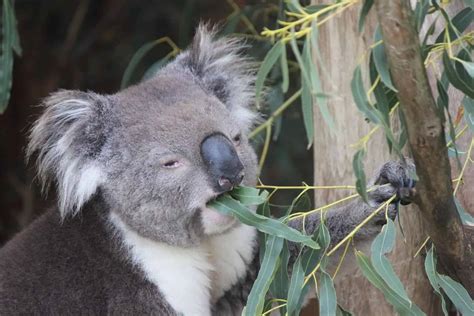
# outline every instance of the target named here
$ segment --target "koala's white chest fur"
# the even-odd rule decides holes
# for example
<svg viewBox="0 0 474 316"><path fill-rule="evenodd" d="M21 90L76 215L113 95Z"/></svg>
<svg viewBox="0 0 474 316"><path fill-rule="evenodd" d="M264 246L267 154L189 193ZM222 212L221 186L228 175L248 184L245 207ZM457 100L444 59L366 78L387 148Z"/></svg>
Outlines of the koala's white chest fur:
<svg viewBox="0 0 474 316"><path fill-rule="evenodd" d="M253 259L254 250L256 239L256 232L254 228L242 225L225 234L214 236L197 248L180 248L157 242L140 236L130 229L117 217L112 214L111 221L120 232L124 243L129 249L133 262L141 268L148 280L158 286L168 302L177 312L186 315L210 315L212 304L237 282L240 278L244 277L248 266Z"/></svg>

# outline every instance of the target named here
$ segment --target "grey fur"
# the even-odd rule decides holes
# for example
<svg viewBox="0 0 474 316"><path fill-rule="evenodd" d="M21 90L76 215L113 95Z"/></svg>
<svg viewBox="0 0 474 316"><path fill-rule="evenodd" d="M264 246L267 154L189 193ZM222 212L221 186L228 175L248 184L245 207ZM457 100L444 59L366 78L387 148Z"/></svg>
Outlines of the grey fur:
<svg viewBox="0 0 474 316"><path fill-rule="evenodd" d="M209 237L204 231L202 211L208 201L216 197L209 173L200 155L200 145L205 137L218 132L230 139L242 135L235 148L245 172L243 185L254 186L257 178L257 157L246 138L258 115L251 110L255 73L250 62L241 55L242 43L232 39L215 39L215 32L201 25L190 49L184 52L151 79L112 95L101 95L76 91L58 91L42 102L45 110L32 129L26 156L37 155L38 178L45 187L52 182L57 183L58 209L49 211L0 250L0 315L31 314L139 314L172 315L176 313L160 291L132 261L118 234L108 220L112 213L141 237L183 248L196 247ZM374 208L406 184L406 168L396 163L389 163L382 168L374 182L389 184L370 193L370 205L357 201L327 213L327 223L334 243L341 239ZM258 246L253 260L244 276L212 304L212 315L236 315L240 313L258 270ZM358 239L369 239L379 232L384 217L378 217L358 234ZM319 216L313 216L307 223L307 231L311 232L319 224ZM292 222L293 226L301 229L301 222ZM396 214L392 207L391 216ZM231 227L219 233L226 233Z"/></svg>

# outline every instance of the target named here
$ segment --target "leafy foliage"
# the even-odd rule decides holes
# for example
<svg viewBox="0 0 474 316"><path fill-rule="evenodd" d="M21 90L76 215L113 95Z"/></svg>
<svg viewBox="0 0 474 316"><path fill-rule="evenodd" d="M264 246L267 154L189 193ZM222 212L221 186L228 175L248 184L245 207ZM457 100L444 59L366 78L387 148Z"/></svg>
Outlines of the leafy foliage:
<svg viewBox="0 0 474 316"><path fill-rule="evenodd" d="M285 187L267 186L273 192L258 189L241 187L213 202L212 206L220 212L233 215L243 223L258 228L261 241L261 267L244 311L244 315L261 315L277 309L289 315L298 315L302 307L303 299L315 286L320 302L320 315L349 315L338 304L332 276L327 271L328 259L336 250L345 245L344 255L357 231L368 222L368 218L337 245L330 248L330 236L324 221L324 212L333 205L357 197L355 194L320 208L312 209L308 191L322 188L305 185L287 188L302 190L279 218L270 217L270 199L276 191ZM260 159L260 166L264 164L272 136L275 141L281 131L282 117L288 108L299 101L309 149L313 143L315 128L314 115L321 115L331 132L337 133L332 115L328 108L328 96L323 90L324 61L320 57L318 31L321 25L359 2L358 0L340 0L318 5L302 6L298 0L285 0L268 6L248 6L242 9L230 0L233 11L227 19L222 34L233 34L245 37L260 50L254 56L261 61L255 86L257 108L262 106L265 93L270 112L268 119L255 129L250 136L255 138L265 132L265 141ZM465 0L467 7L451 18L435 0L418 0L414 9L416 28L420 31L427 15L437 15L446 25L438 35L434 23L428 27L421 44L426 66L442 64L442 71L437 80L437 89L439 114L447 119L449 131L448 147L458 157L465 154L465 161L457 178L454 194L457 192L468 163L472 162L471 153L474 146L474 137L466 152L457 148L456 139L466 131L474 134L474 64L472 60L472 32L468 28L474 17L474 5L472 0ZM367 141L379 129L384 131L389 149L400 155L408 137L402 112L396 110L398 106L397 91L392 81L380 28L374 32L374 42L366 56L353 72L351 87L355 105L374 127L360 142L353 159L353 167L356 178L356 186L342 186L330 188L355 189L363 199L367 200L367 183L364 168L364 160L367 154ZM395 224L387 218L387 223L372 244L370 258L355 249L357 264L367 279L384 294L387 301L402 315L425 315L411 300L386 255L393 250L395 235ZM21 55L21 50L12 0L2 0L2 45L0 59L0 114L6 109L10 96L14 54ZM433 290L441 297L443 311L447 316L446 297L464 315L474 314L472 298L459 283L436 271L436 258L432 246L426 256L425 269ZM145 44L133 56L122 78L122 88L133 83L138 67L146 55L159 45L167 44L172 50L148 68L142 77L149 78L181 50L168 38L161 38ZM315 213L321 213L321 224L311 236L288 226L288 221ZM448 92L452 87L464 95L460 118L453 119L449 113L451 102ZM271 20L276 7L279 21L273 30L266 28L259 35L249 16L263 16L265 21ZM363 31L366 18L373 6L373 0L365 0L361 7L358 26L359 32ZM464 223L472 225L473 219L455 198L458 211ZM298 244L299 254L292 263L289 248L292 242ZM394 132L391 122L398 113L401 128ZM374 216L392 201L390 199L370 216ZM258 205L258 212L251 211ZM365 88L368 81L370 88Z"/></svg>
<svg viewBox="0 0 474 316"><path fill-rule="evenodd" d="M13 1L9 0L2 0L2 8L1 25L2 29L1 36L2 38L0 60L0 114L4 112L7 107L10 98L10 94L12 83L12 77L14 53L18 55L22 54L17 28L17 24L14 11Z"/></svg>
<svg viewBox="0 0 474 316"><path fill-rule="evenodd" d="M247 225L255 226L259 231L260 241L261 267L244 311L244 315L266 315L278 309L282 314L299 315L304 297L314 285L320 300L320 315L349 315L338 304L332 276L325 272L329 257L339 248L345 245L345 254L355 233L369 221L370 217L365 220L339 244L329 249L330 237L324 222L324 211L331 206L358 196L353 195L317 209L312 209L307 196L308 190L318 188L305 185L298 187L260 186L273 189L271 193L253 188L240 188L214 201L212 206L224 214L231 214ZM320 115L332 133L338 133L328 107L328 95L324 93L322 86L324 66L318 47L319 27L334 16L356 4L358 0L344 0L326 4L303 6L296 0L287 0L278 4L278 22L273 30L266 27L259 35L249 16L265 16L270 11L261 6L247 6L241 9L230 2L234 11L229 17L222 33L243 36L260 50L253 55L261 61L255 86L257 108L265 110L261 104L269 104L270 116L249 135L254 139L264 132L265 138L260 159L260 167L264 164L271 141L277 139L281 129L282 117L288 108L300 101L308 147L312 146L315 129L313 116ZM471 58L472 32L464 33L473 15L472 4L451 18L436 1L418 0L414 12L417 30L421 29L427 15L438 15L446 24L440 34L435 34L435 23L429 26L421 44L426 67L441 62L444 69L437 83L439 114L448 118L449 136L448 148L461 156L455 141L466 129L474 131L473 73L474 67ZM379 129L384 131L389 150L400 155L407 141L407 133L403 114L398 108L397 90L392 81L380 27L376 27L373 39L374 43L353 73L351 87L355 105L374 127L359 143L352 162L357 184L353 187L363 199L367 200L367 183L364 168L364 160L367 154L367 144L373 134ZM387 223L372 245L370 258L355 249L358 266L369 281L383 293L387 301L402 315L424 315L423 311L412 302L386 256L393 249L395 238L395 224L387 218ZM443 310L446 310L445 299L446 295L460 311L469 312L471 299L459 284L445 276L437 274L434 254L431 249L427 256L426 271L435 292L442 296ZM286 188L301 189L301 193L284 210L280 218L270 217L270 200L275 192ZM289 220L306 216L317 211L321 212L322 224L311 236L287 226ZM451 86L465 94L462 111L466 127L462 127L458 118L454 121L449 114L450 100L447 93ZM124 76L123 85L129 84L134 69L146 53L161 41L157 40L145 45L135 54ZM373 0L365 0L361 7L358 28L362 32L367 15L373 6ZM300 244L300 253L294 260L290 261L289 243ZM176 45L168 43L174 50L158 62L150 69L157 69L178 51ZM467 224L473 221L456 199L460 215ZM393 130L392 122L398 114L400 130ZM471 144L462 171L470 160ZM462 172L457 181L455 194L462 179ZM384 209L387 205L383 205L370 216ZM250 209L260 204L256 213ZM368 81L371 88L365 88Z"/></svg>

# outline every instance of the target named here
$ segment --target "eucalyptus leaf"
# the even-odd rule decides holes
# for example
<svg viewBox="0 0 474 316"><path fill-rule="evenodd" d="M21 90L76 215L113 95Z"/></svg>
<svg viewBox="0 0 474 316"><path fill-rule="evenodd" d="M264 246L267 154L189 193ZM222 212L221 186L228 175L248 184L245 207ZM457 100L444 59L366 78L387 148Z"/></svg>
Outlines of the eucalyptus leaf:
<svg viewBox="0 0 474 316"><path fill-rule="evenodd" d="M442 309L445 316L449 315L448 314L444 297L440 290L440 288L438 278L438 274L436 271L436 259L434 255L434 247L432 246L428 252L427 252L424 264L426 273L429 281L434 290L436 294L440 297L442 305Z"/></svg>
<svg viewBox="0 0 474 316"><path fill-rule="evenodd" d="M2 36L0 62L0 114L4 112L8 104L10 97L12 82L13 60L14 62L13 51L21 52L19 45L13 8L13 3L9 0L3 0L2 11Z"/></svg>
<svg viewBox="0 0 474 316"><path fill-rule="evenodd" d="M312 110L313 106L311 91L311 87L309 87L306 81L302 77L302 86L301 103L303 116L303 120L307 138L308 143L307 148L310 148L313 142L314 135L313 116L312 118L313 112Z"/></svg>
<svg viewBox="0 0 474 316"><path fill-rule="evenodd" d="M471 132L474 132L474 99L470 98L467 96L465 96L462 103L464 107L464 118L471 130Z"/></svg>
<svg viewBox="0 0 474 316"><path fill-rule="evenodd" d="M288 295L289 281L288 270L288 266L290 255L287 242L285 241L283 245L279 260L279 264L277 269L275 273L270 287L270 291L272 295L272 297L281 299L285 299ZM284 307L282 311L286 309Z"/></svg>
<svg viewBox="0 0 474 316"><path fill-rule="evenodd" d="M459 34L463 32L471 24L474 19L474 13L473 9L469 7L465 8L458 13L451 19L449 17L446 13L442 8L438 6L438 10L443 14L448 23L448 29L451 41L456 40ZM446 29L440 33L435 42L440 43L444 42L446 34ZM434 3L435 7L438 5Z"/></svg>
<svg viewBox="0 0 474 316"><path fill-rule="evenodd" d="M172 56L170 55L168 55L163 58L159 60L154 63L148 68L143 76L142 80L144 81L149 79L151 78L158 73L158 71L164 67L170 60Z"/></svg>
<svg viewBox="0 0 474 316"><path fill-rule="evenodd" d="M411 305L390 288L380 275L376 271L368 258L361 251L356 251L356 260L359 267L366 278L376 287L381 290L384 295L386 299L396 310L399 314L404 315L425 315L415 304Z"/></svg>
<svg viewBox="0 0 474 316"><path fill-rule="evenodd" d="M257 73L257 77L255 83L255 97L257 108L260 108L260 104L261 94L264 86L265 80L276 62L281 55L284 49L285 49L284 44L279 40L268 52L261 64Z"/></svg>
<svg viewBox="0 0 474 316"><path fill-rule="evenodd" d="M313 52L317 53L319 51L318 46L318 38L319 34L317 25L314 20L312 23L312 30L311 35L306 37L306 54L307 64L311 67L309 75L311 81L313 98L321 114L331 133L334 134L336 130L334 120L328 109L327 95L323 93L322 85L319 73L317 66L315 62L315 58Z"/></svg>
<svg viewBox="0 0 474 316"><path fill-rule="evenodd" d="M240 186L230 191L230 195L241 203L246 206L259 205L267 201L269 195L267 191L261 190L251 187Z"/></svg>
<svg viewBox="0 0 474 316"><path fill-rule="evenodd" d="M452 85L467 95L471 98L474 98L474 86L467 78L462 76L449 57L446 51L444 51L442 59L443 59L443 63L447 77Z"/></svg>
<svg viewBox="0 0 474 316"><path fill-rule="evenodd" d="M388 87L394 91L397 92L396 88L393 85L390 74L389 69L387 58L385 52L384 44L382 43L372 49L375 64L377 71L381 77L381 81ZM374 41L377 42L381 41L383 39L382 36L380 26L378 26L375 31L374 37Z"/></svg>
<svg viewBox="0 0 474 316"><path fill-rule="evenodd" d="M363 161L365 157L365 150L361 149L356 152L356 153L353 158L353 167L354 173L356 177L356 190L361 197L366 203L368 201L366 178L365 172L364 170Z"/></svg>
<svg viewBox="0 0 474 316"><path fill-rule="evenodd" d="M354 100L359 110L371 121L375 123L380 123L379 118L376 113L376 109L371 106L368 101L365 89L363 83L361 71L360 66L357 66L354 72L352 81L351 82L351 88Z"/></svg>
<svg viewBox="0 0 474 316"><path fill-rule="evenodd" d="M281 89L283 93L287 92L289 88L289 71L287 58L286 47L282 48L282 53L280 57L280 62L282 78Z"/></svg>
<svg viewBox="0 0 474 316"><path fill-rule="evenodd" d="M277 84L270 87L267 98L267 103L270 109L271 113L275 112L284 102L284 94L280 84ZM281 132L283 115L279 115L274 118L272 140L275 141L277 140Z"/></svg>
<svg viewBox="0 0 474 316"><path fill-rule="evenodd" d="M420 31L421 28L423 24L425 18L428 12L429 7L430 5L430 1L428 0L419 0L421 1L417 1L414 14L415 16L417 30Z"/></svg>
<svg viewBox="0 0 474 316"><path fill-rule="evenodd" d="M474 226L474 217L465 210L460 202L455 196L454 199L458 213L460 217L463 224L463 225Z"/></svg>
<svg viewBox="0 0 474 316"><path fill-rule="evenodd" d="M253 285L247 300L247 304L243 313L243 315L249 316L260 315L262 314L263 306L266 294L269 288L271 282L271 278L274 273L278 260L278 258L282 249L284 240L282 238L275 236L269 236L266 242L263 258L257 277Z"/></svg>
<svg viewBox="0 0 474 316"><path fill-rule="evenodd" d="M469 295L467 291L462 285L446 275L438 274L438 281L440 286L462 315L474 315L474 302Z"/></svg>
<svg viewBox="0 0 474 316"><path fill-rule="evenodd" d="M136 68L145 56L149 52L156 46L162 43L159 39L147 43L138 49L132 57L130 61L125 70L121 83L121 89L123 89L131 84L131 80L134 72L135 72Z"/></svg>
<svg viewBox="0 0 474 316"><path fill-rule="evenodd" d="M233 215L241 222L247 225L254 226L260 231L270 235L274 235L297 243L301 243L311 248L318 249L319 245L309 236L307 236L296 230L284 224L283 222L254 213L245 207L243 204L227 195L223 195L216 200L209 204L209 206L214 208L218 211L228 215Z"/></svg>
<svg viewBox="0 0 474 316"><path fill-rule="evenodd" d="M468 61L458 61L461 62L464 67L466 71L470 76L474 78L474 62Z"/></svg>
<svg viewBox="0 0 474 316"><path fill-rule="evenodd" d="M301 307L299 304L304 281L305 274L302 263L302 257L298 256L293 266L292 274L288 291L287 306L287 311L288 315L298 315Z"/></svg>
<svg viewBox="0 0 474 316"><path fill-rule="evenodd" d="M362 33L364 29L365 21L366 17L373 5L374 1L372 0L364 0L359 16L359 20L358 27L359 33Z"/></svg>
<svg viewBox="0 0 474 316"><path fill-rule="evenodd" d="M396 232L394 222L390 219L388 219L378 236L374 240L371 247L371 261L374 268L392 290L399 296L408 302L408 304L412 304L404 288L402 283L394 271L389 260L384 256L388 253L391 252L395 244Z"/></svg>
<svg viewBox="0 0 474 316"><path fill-rule="evenodd" d="M332 278L322 269L319 275L319 315L324 316L332 316L336 315L337 307L337 302L336 293L333 282Z"/></svg>

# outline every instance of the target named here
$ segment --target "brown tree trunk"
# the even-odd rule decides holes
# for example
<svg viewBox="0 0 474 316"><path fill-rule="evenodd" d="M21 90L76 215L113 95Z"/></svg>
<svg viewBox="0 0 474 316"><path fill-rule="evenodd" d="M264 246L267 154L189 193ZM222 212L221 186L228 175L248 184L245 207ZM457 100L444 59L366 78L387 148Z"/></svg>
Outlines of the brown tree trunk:
<svg viewBox="0 0 474 316"><path fill-rule="evenodd" d="M474 274L472 252L472 241L469 235L465 233L452 196L453 192L450 161L446 147L445 132L445 120L439 116L437 106L430 87L421 53L418 35L415 26L413 14L408 0L377 0L375 2L385 45L385 49L392 74L394 84L397 88L401 107L407 122L408 140L417 168L417 173L420 179L415 200L423 214L425 225L436 248L441 264L450 276L462 282L469 292L474 292Z"/></svg>
<svg viewBox="0 0 474 316"><path fill-rule="evenodd" d="M373 33L377 23L374 9L367 17L364 34L358 34L358 24L360 5L349 9L338 17L326 23L320 30L320 48L327 74L321 74L325 92L332 96L328 104L336 122L337 132L332 136L315 105L314 112L315 129L314 154L314 170L315 184L336 185L354 183L351 161L356 149L351 146L370 131L372 126L368 124L353 102L350 86L353 71L359 62L361 57L373 42ZM390 258L397 274L403 282L410 298L428 315L442 315L438 298L434 294L425 275L422 256L413 257L427 236L427 232L423 229L421 214L416 206L402 207L399 217L405 238L398 227L396 246ZM390 315L395 313L392 307L384 300L383 295L364 278L354 263L351 273L338 276L335 281L338 298L341 305L356 315ZM368 174L386 161L394 158L389 156L387 144L380 130L370 139L365 166ZM316 191L315 200L317 205L323 205L349 194L349 192L332 190L330 191ZM466 180L472 180L473 171L466 173ZM461 198L467 209L472 200L468 201ZM326 3L321 0L313 0L313 4Z"/></svg>

